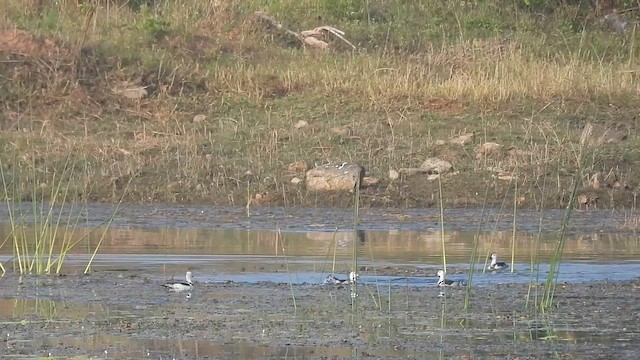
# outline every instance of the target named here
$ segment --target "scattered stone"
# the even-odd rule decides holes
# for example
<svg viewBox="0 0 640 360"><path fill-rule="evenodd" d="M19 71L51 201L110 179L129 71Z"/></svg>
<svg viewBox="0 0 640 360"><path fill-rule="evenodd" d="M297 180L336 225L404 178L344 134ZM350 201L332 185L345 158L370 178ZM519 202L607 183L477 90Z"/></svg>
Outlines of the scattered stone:
<svg viewBox="0 0 640 360"><path fill-rule="evenodd" d="M127 81L123 81L115 86L112 90L113 94L121 95L129 99L140 99L148 95L148 93L144 86L135 85Z"/></svg>
<svg viewBox="0 0 640 360"><path fill-rule="evenodd" d="M287 166L287 171L290 173L301 173L305 172L309 170L309 166L306 162L302 161L298 161L293 163L292 163Z"/></svg>
<svg viewBox="0 0 640 360"><path fill-rule="evenodd" d="M275 195L271 193L267 192L262 192L264 193L256 193L251 201L252 203L256 205L260 205L267 204L275 199Z"/></svg>
<svg viewBox="0 0 640 360"><path fill-rule="evenodd" d="M201 114L194 116L193 121L195 123L200 123L206 120L206 116Z"/></svg>
<svg viewBox="0 0 640 360"><path fill-rule="evenodd" d="M303 120L299 120L293 127L296 129L299 129L308 126L308 122Z"/></svg>
<svg viewBox="0 0 640 360"><path fill-rule="evenodd" d="M589 145L595 146L605 144L612 144L619 143L627 139L628 135L626 132L619 130L614 129L610 127L606 127L598 125L593 125L589 139Z"/></svg>
<svg viewBox="0 0 640 360"><path fill-rule="evenodd" d="M403 168L399 169L399 171L400 174L406 177L411 177L420 174L426 173L426 170L418 168Z"/></svg>
<svg viewBox="0 0 640 360"><path fill-rule="evenodd" d="M512 148L507 152L510 157L530 157L532 153L530 152L532 151L521 150L523 149Z"/></svg>
<svg viewBox="0 0 640 360"><path fill-rule="evenodd" d="M505 172L502 168L498 167L487 167L486 170L490 172L499 173L503 173Z"/></svg>
<svg viewBox="0 0 640 360"><path fill-rule="evenodd" d="M592 175L588 182L587 186L594 189L598 189L602 186L600 178L601 177L601 173L600 172L596 172L596 173Z"/></svg>
<svg viewBox="0 0 640 360"><path fill-rule="evenodd" d="M343 126L339 127L335 127L330 129L330 132L343 137L350 137L354 136L354 132L352 128L349 126Z"/></svg>
<svg viewBox="0 0 640 360"><path fill-rule="evenodd" d="M437 146L442 146L446 144L446 141L439 139L434 142L434 144Z"/></svg>
<svg viewBox="0 0 640 360"><path fill-rule="evenodd" d="M449 171L453 168L451 163L447 161L437 158L433 157L427 159L421 164L420 169L427 173L432 174L443 174Z"/></svg>
<svg viewBox="0 0 640 360"><path fill-rule="evenodd" d="M475 150L477 160L478 159L480 159L486 156L492 155L496 155L500 153L503 147L503 145L498 144L494 142L487 142L485 143L477 146Z"/></svg>
<svg viewBox="0 0 640 360"><path fill-rule="evenodd" d="M466 144L471 142L474 140L475 134L471 133L466 133L454 137L449 141L450 143L455 144L462 146L466 145Z"/></svg>
<svg viewBox="0 0 640 360"><path fill-rule="evenodd" d="M328 164L317 166L306 173L306 185L308 190L317 191L352 191L360 179L360 184L364 176L364 168L358 164L345 162L341 164Z"/></svg>
<svg viewBox="0 0 640 360"><path fill-rule="evenodd" d="M367 187L376 185L380 182L378 178L374 177L363 177L362 180L361 184L363 187Z"/></svg>
<svg viewBox="0 0 640 360"><path fill-rule="evenodd" d="M301 178L295 177L291 179L291 183L294 185L297 185L301 183L303 181L300 179Z"/></svg>
<svg viewBox="0 0 640 360"><path fill-rule="evenodd" d="M624 15L618 13L614 10L615 11L604 16L604 19L607 23L610 29L620 34L624 33L628 27L628 21Z"/></svg>
<svg viewBox="0 0 640 360"><path fill-rule="evenodd" d="M597 207L597 203L598 197L596 194L592 193L584 193L579 195L578 195L576 200L580 209L584 206L586 210L592 209L596 209Z"/></svg>
<svg viewBox="0 0 640 360"><path fill-rule="evenodd" d="M511 181L516 179L517 178L515 175L508 173L500 173L497 175L497 179L499 180L506 181Z"/></svg>
<svg viewBox="0 0 640 360"><path fill-rule="evenodd" d="M398 179L400 175L399 172L393 169L390 169L388 173L388 177L390 180L394 180Z"/></svg>

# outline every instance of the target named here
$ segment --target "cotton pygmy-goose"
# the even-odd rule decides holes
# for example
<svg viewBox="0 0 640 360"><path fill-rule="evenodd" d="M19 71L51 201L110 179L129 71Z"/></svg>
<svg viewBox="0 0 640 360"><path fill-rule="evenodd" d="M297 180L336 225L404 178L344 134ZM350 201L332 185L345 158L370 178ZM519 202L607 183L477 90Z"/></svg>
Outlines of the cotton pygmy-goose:
<svg viewBox="0 0 640 360"><path fill-rule="evenodd" d="M170 290L175 292L190 291L193 289L192 274L189 270L188 272L187 270L185 278L186 281L174 281L166 283L162 286L169 288Z"/></svg>
<svg viewBox="0 0 640 360"><path fill-rule="evenodd" d="M497 259L497 255L498 254L494 253L491 256L491 262L489 266L488 267L489 270L499 270L506 269L510 266L507 263L503 262L498 262Z"/></svg>
<svg viewBox="0 0 640 360"><path fill-rule="evenodd" d="M346 284L355 283L357 279L358 275L353 271L351 271L348 279L343 279L339 278L332 274L330 274L325 278L324 283L325 284L330 284L335 285Z"/></svg>
<svg viewBox="0 0 640 360"><path fill-rule="evenodd" d="M325 279L323 284L336 285L347 283L347 279L342 279L338 278L332 274L329 274Z"/></svg>
<svg viewBox="0 0 640 360"><path fill-rule="evenodd" d="M458 280L453 280L445 279L445 274L443 270L438 270L437 275L439 278L437 285L441 287L448 286L465 286L465 282Z"/></svg>

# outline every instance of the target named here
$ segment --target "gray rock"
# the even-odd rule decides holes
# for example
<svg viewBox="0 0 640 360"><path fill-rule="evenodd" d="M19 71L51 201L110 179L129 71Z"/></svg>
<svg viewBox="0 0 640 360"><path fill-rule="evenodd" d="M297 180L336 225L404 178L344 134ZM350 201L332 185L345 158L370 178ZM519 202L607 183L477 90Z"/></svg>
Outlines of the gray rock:
<svg viewBox="0 0 640 360"><path fill-rule="evenodd" d="M399 170L399 174L403 175L405 177L411 177L420 174L426 173L426 170L418 168L400 168Z"/></svg>
<svg viewBox="0 0 640 360"><path fill-rule="evenodd" d="M504 146L500 144L493 142L487 142L477 146L475 150L476 157L477 159L481 159L484 157L492 155L499 155L502 150Z"/></svg>
<svg viewBox="0 0 640 360"><path fill-rule="evenodd" d="M374 177L363 177L361 182L361 186L363 187L367 187L372 186L379 184L380 180L378 178Z"/></svg>
<svg viewBox="0 0 640 360"><path fill-rule="evenodd" d="M341 164L327 164L317 166L306 173L306 186L308 190L317 191L350 191L354 189L360 180L360 184L364 176L364 168L358 164L345 162Z"/></svg>
<svg viewBox="0 0 640 360"><path fill-rule="evenodd" d="M299 129L308 126L308 122L304 120L300 120L295 124L293 125L294 129Z"/></svg>
<svg viewBox="0 0 640 360"><path fill-rule="evenodd" d="M620 130L614 128L597 125L592 125L592 127L589 139L589 145L596 146L604 144L614 144L622 142L626 140L628 136L627 132Z"/></svg>
<svg viewBox="0 0 640 360"><path fill-rule="evenodd" d="M463 146L473 141L475 136L473 133L465 133L454 137L449 140L450 143L455 144L462 146Z"/></svg>
<svg viewBox="0 0 640 360"><path fill-rule="evenodd" d="M429 174L443 174L450 171L453 167L451 163L447 161L438 158L432 157L427 159L421 164L420 169L425 172Z"/></svg>
<svg viewBox="0 0 640 360"><path fill-rule="evenodd" d="M615 11L611 13L604 16L604 19L607 23L610 29L620 34L624 33L628 28L629 23L625 16Z"/></svg>

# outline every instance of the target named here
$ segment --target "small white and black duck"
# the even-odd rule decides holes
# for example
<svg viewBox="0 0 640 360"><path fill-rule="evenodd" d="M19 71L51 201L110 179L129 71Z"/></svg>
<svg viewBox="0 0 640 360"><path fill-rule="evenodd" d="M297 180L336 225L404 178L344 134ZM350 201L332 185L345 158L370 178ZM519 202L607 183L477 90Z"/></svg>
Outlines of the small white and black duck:
<svg viewBox="0 0 640 360"><path fill-rule="evenodd" d="M169 288L170 291L176 292L191 291L193 288L192 275L191 271L187 271L186 273L185 280L187 281L174 281L166 283L162 286Z"/></svg>
<svg viewBox="0 0 640 360"><path fill-rule="evenodd" d="M498 254L495 253L491 254L491 262L489 266L488 265L488 270L503 270L508 268L510 266L505 262L498 262L497 259L497 255Z"/></svg>
<svg viewBox="0 0 640 360"><path fill-rule="evenodd" d="M352 284L356 282L358 275L353 271L352 270L349 274L349 278L347 279L343 279L339 278L332 274L330 274L325 278L324 283L325 284L337 285L346 284Z"/></svg>
<svg viewBox="0 0 640 360"><path fill-rule="evenodd" d="M437 275L439 278L437 285L441 287L450 286L464 286L466 285L463 281L459 280L453 280L445 279L445 274L443 270L438 270Z"/></svg>

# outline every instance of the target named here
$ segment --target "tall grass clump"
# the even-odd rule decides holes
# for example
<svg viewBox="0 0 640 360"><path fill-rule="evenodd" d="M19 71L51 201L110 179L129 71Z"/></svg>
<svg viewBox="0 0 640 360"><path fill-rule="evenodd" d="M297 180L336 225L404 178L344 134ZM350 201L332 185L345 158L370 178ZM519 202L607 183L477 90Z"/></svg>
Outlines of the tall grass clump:
<svg viewBox="0 0 640 360"><path fill-rule="evenodd" d="M538 223L538 231L536 235L536 239L532 245L533 247L531 252L530 267L531 271L525 306L528 308L530 301L532 288L535 289L534 300L534 304L538 305L538 287L540 272L539 270L540 266L540 249L542 241L543 218L541 214ZM545 175L542 180L542 187L541 192L542 194L540 208L544 208L544 201L547 188L547 178ZM548 144L545 144L544 160L548 159ZM546 170L547 161L543 161L543 165Z"/></svg>
<svg viewBox="0 0 640 360"><path fill-rule="evenodd" d="M120 201L109 219L79 236L75 235L80 227L81 214L86 210L86 205L79 205L75 200L82 195L86 198L90 194L78 194L76 188L82 180L76 171L75 157L68 155L61 168L52 171L50 192L43 191L38 179L35 161L31 165L31 173L22 173L18 166L7 167L0 159L0 175L5 203L7 208L10 231L7 240L12 247L14 270L21 274L40 275L61 273L67 255L80 242L89 240L89 236L100 227L103 231L102 236L89 261L85 270L87 272L98 250L121 203ZM27 194L22 193L23 186L29 190ZM12 168L11 174L7 172L5 168ZM23 202L23 197L30 200Z"/></svg>
<svg viewBox="0 0 640 360"><path fill-rule="evenodd" d="M489 185L485 189L485 193L481 213L480 221L477 228L476 232L474 236L474 241L469 263L469 269L468 273L467 286L465 290L465 296L464 309L466 310L470 309L471 305L471 296L472 294L471 289L473 281L473 275L475 271L475 267L478 260L478 256L479 240L484 224L485 218L485 211L488 197L489 193Z"/></svg>
<svg viewBox="0 0 640 360"><path fill-rule="evenodd" d="M561 226L559 237L554 251L550 260L550 266L546 281L541 305L541 309L544 311L552 306L556 287L558 279L560 266L564 250L566 232L576 200L577 192L583 175L584 161L584 155L587 141L591 137L593 130L593 124L587 123L582 132L580 139L579 146L575 154L577 167L574 175L572 191L566 207Z"/></svg>

